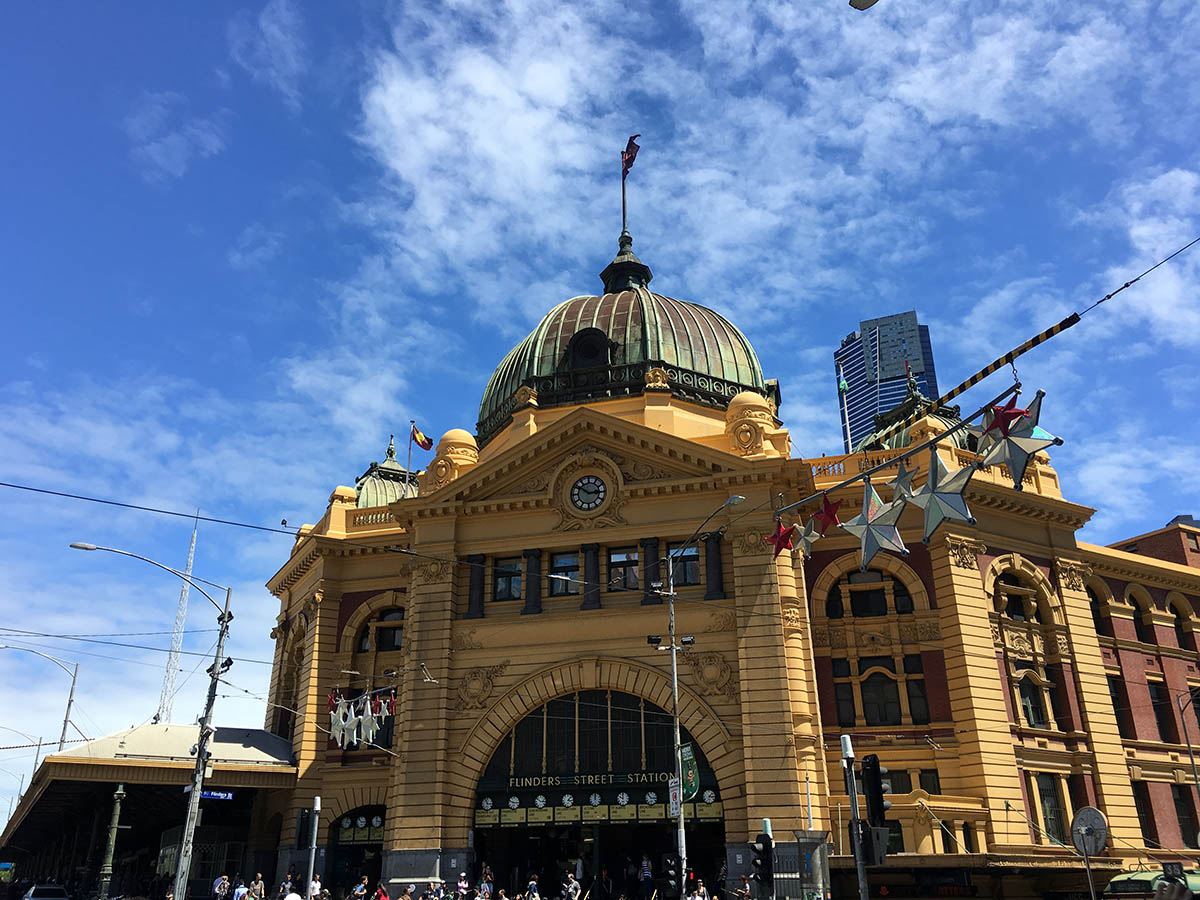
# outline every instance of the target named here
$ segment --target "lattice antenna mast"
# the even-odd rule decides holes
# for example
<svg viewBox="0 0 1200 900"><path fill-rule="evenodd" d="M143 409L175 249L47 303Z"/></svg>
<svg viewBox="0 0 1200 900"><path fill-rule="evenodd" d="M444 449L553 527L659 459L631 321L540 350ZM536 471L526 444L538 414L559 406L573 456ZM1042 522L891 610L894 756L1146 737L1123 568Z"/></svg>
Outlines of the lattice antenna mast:
<svg viewBox="0 0 1200 900"><path fill-rule="evenodd" d="M185 625L190 583L185 579L182 584L172 636L171 646L167 661L158 708L154 721L166 724L172 715L173 700L176 689L176 678L178 672ZM198 524L198 520L194 525L186 565L184 572L189 577L192 571Z"/></svg>

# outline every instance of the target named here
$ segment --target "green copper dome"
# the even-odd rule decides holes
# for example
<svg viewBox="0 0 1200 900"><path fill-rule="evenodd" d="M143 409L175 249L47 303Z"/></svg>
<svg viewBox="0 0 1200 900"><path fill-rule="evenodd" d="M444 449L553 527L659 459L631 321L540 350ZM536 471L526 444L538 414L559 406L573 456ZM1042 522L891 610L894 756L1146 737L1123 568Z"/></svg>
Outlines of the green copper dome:
<svg viewBox="0 0 1200 900"><path fill-rule="evenodd" d="M724 317L705 307L650 292L646 286L652 274L631 252L629 235L622 234L621 253L603 272L606 291L602 296L577 296L554 307L530 334L508 353L490 378L482 398L476 436L481 447L507 425L518 404L517 391L524 386L536 392L537 406L544 407L643 393L648 369L665 369L671 394L711 407L724 408L735 394L748 390L778 399L778 385L765 381L756 353L744 335Z"/></svg>
<svg viewBox="0 0 1200 900"><path fill-rule="evenodd" d="M357 508L371 508L385 506L398 500L418 496L417 473L409 473L397 460L393 435L390 440L383 463L372 462L369 468L356 481L357 500L356 504Z"/></svg>

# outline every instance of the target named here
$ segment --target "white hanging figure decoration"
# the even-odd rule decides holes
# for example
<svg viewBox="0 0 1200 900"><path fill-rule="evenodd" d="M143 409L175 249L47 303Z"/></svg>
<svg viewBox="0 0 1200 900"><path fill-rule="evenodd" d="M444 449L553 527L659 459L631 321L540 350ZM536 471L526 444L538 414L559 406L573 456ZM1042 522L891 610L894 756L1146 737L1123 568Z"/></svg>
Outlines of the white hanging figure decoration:
<svg viewBox="0 0 1200 900"><path fill-rule="evenodd" d="M363 698L363 706L360 721L360 731L362 741L369 744L373 742L380 726L374 710L374 696L368 695Z"/></svg>
<svg viewBox="0 0 1200 900"><path fill-rule="evenodd" d="M344 747L345 726L344 709L345 701L339 697L335 703L331 703L330 714L330 733L333 740L339 747Z"/></svg>
<svg viewBox="0 0 1200 900"><path fill-rule="evenodd" d="M361 739L360 732L362 719L360 711L355 709L356 700L347 701L348 712L345 729L345 745L359 743Z"/></svg>

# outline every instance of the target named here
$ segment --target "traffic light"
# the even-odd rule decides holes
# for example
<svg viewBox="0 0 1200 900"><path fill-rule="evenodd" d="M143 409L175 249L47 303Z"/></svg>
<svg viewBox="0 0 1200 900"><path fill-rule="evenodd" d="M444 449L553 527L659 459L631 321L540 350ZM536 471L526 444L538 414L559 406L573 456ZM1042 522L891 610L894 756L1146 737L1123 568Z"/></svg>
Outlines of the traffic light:
<svg viewBox="0 0 1200 900"><path fill-rule="evenodd" d="M880 765L880 761L877 755L871 754L863 757L862 764L863 791L865 798L868 823L874 827L886 827L886 812L891 806L891 802L883 798L885 794L891 793L891 784L883 779L889 771Z"/></svg>
<svg viewBox="0 0 1200 900"><path fill-rule="evenodd" d="M773 893L773 882L774 850L772 837L764 832L758 835L753 846L753 854L752 863L754 871L751 877L761 885L765 894L769 895Z"/></svg>
<svg viewBox="0 0 1200 900"><path fill-rule="evenodd" d="M663 856L662 863L662 871L665 882L663 892L664 896L673 897L681 896L679 857L668 853Z"/></svg>

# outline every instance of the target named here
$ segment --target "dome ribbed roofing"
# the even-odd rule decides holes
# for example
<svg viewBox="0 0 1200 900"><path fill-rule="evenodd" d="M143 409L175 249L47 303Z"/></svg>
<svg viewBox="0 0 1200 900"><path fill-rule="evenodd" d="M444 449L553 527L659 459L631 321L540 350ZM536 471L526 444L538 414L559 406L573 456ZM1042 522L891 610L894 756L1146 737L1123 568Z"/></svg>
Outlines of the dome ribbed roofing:
<svg viewBox="0 0 1200 900"><path fill-rule="evenodd" d="M724 317L700 305L652 293L641 283L599 296L578 296L555 306L526 338L510 351L492 375L483 394L477 429L481 447L507 424L515 407L514 394L524 385L535 391L541 407L644 392L646 371L656 366L666 370L671 393L705 405L723 409L733 396L748 389L767 396L778 390L765 382L757 355L746 337Z"/></svg>
<svg viewBox="0 0 1200 900"><path fill-rule="evenodd" d="M368 470L360 476L355 485L357 493L356 508L370 508L384 506L401 499L417 496L418 490L416 473L410 473L395 459L394 434L388 445L385 459L382 463L372 462Z"/></svg>

